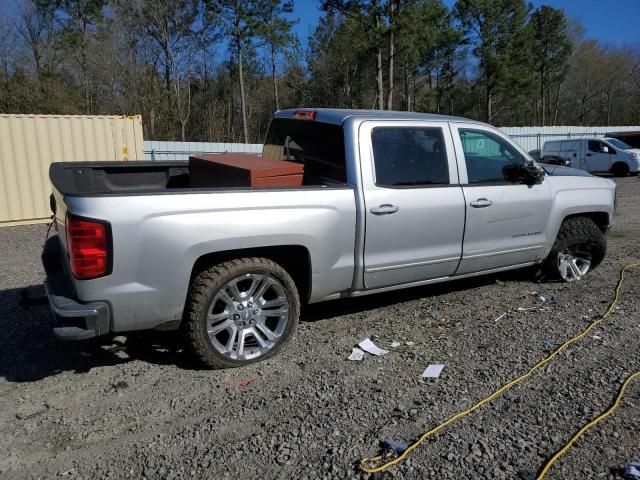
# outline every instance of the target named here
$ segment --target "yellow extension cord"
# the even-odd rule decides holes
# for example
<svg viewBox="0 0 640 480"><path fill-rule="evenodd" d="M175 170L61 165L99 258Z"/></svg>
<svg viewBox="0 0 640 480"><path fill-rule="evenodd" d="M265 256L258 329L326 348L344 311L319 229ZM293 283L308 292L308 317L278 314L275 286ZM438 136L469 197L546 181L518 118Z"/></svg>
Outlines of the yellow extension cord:
<svg viewBox="0 0 640 480"><path fill-rule="evenodd" d="M533 373L549 363L559 354L573 344L587 336L592 330L606 319L612 312L618 301L620 290L624 281L625 273L628 269L640 267L640 263L634 263L626 266L621 270L619 280L615 289L615 295L607 310L599 319L595 320L583 331L561 345L549 355L540 361L523 374L507 383L486 397L480 400L469 408L455 414L422 435L401 454L397 457L384 463L378 464L392 454L365 458L361 460L359 466L360 470L366 473L374 473L381 472L403 461L414 450L426 440L447 426L468 415L483 405L488 403L508 390L512 387L530 377ZM565 454L583 433L607 417L617 409L627 386L632 380L640 375L640 370L631 375L625 380L620 389L613 405L607 410L580 429L544 466L536 480L542 480L552 466L561 456Z"/></svg>
<svg viewBox="0 0 640 480"><path fill-rule="evenodd" d="M619 406L628 384L640 375L640 371L636 371L636 372L628 376L620 388L614 402L607 410L585 425L552 457L547 461L537 478L539 480L544 478L553 464L570 449L580 436L592 427L612 414Z"/></svg>

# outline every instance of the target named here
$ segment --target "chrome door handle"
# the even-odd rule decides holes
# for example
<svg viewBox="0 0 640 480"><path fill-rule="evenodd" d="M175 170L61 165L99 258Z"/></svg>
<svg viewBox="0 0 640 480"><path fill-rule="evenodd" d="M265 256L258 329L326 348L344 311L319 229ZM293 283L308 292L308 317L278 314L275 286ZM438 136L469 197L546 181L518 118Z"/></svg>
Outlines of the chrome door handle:
<svg viewBox="0 0 640 480"><path fill-rule="evenodd" d="M394 205L388 204L383 204L378 207L374 207L370 209L370 212L375 215L385 215L392 214L398 211L399 207Z"/></svg>
<svg viewBox="0 0 640 480"><path fill-rule="evenodd" d="M493 203L492 201L485 198L480 198L476 200L469 203L471 204L469 205L475 208L484 208L492 205Z"/></svg>

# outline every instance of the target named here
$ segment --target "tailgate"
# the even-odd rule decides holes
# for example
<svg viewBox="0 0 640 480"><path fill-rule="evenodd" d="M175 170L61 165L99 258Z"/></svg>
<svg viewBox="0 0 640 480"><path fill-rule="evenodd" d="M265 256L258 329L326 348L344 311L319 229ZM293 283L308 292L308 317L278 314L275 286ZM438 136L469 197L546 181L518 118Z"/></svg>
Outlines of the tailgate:
<svg viewBox="0 0 640 480"><path fill-rule="evenodd" d="M65 226L67 211L67 206L64 200L63 194L57 189L55 185L52 185L53 192L50 198L50 206L54 217L53 218L54 225L53 226L58 234L61 250L61 256L67 264L68 268L67 242L66 233L66 224Z"/></svg>

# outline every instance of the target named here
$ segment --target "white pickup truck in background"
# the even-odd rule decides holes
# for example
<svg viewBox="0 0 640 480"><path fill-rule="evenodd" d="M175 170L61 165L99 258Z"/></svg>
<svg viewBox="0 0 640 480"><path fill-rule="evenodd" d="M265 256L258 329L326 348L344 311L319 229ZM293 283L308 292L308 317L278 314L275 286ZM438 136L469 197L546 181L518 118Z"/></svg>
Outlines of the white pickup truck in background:
<svg viewBox="0 0 640 480"><path fill-rule="evenodd" d="M552 157L558 157L566 159L572 167L595 173L611 173L616 176L623 176L640 173L640 149L635 149L620 140L611 138L582 138L576 139L546 141L540 154L541 158Z"/></svg>

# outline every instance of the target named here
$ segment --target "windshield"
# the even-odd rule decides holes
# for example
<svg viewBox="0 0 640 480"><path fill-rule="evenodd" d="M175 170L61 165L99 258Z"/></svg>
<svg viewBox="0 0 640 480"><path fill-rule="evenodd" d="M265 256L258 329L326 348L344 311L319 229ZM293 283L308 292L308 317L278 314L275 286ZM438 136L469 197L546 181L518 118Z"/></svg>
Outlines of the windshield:
<svg viewBox="0 0 640 480"><path fill-rule="evenodd" d="M616 139L607 138L606 141L615 147L616 147L623 150L628 150L632 148L631 146L620 140Z"/></svg>

